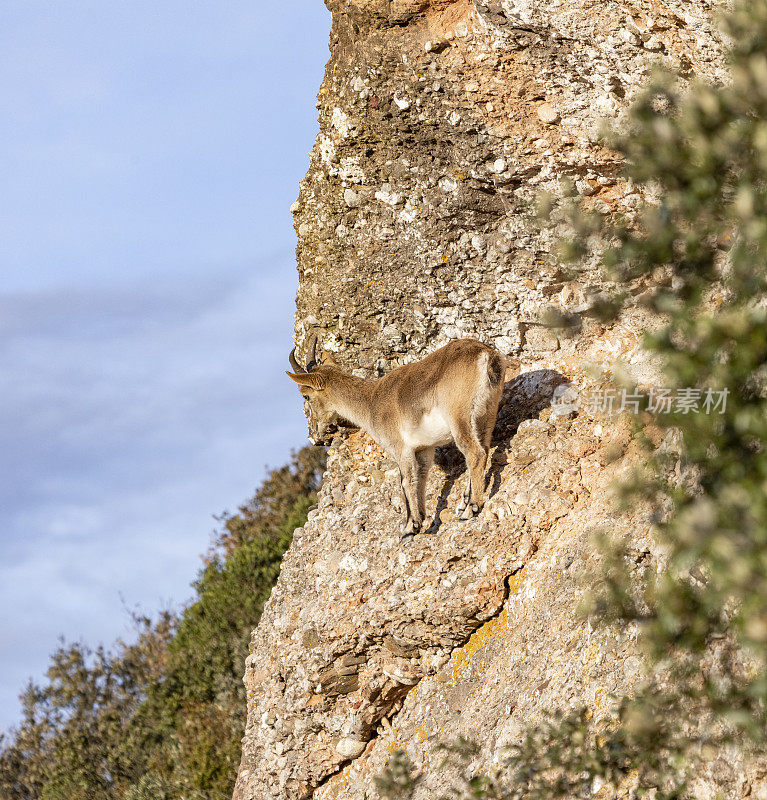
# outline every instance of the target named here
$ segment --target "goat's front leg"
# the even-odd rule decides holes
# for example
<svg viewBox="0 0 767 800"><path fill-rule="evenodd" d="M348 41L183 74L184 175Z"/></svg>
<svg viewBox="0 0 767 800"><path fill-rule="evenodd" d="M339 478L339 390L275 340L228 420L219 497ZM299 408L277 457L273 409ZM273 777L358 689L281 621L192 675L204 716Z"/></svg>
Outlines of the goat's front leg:
<svg viewBox="0 0 767 800"><path fill-rule="evenodd" d="M418 484L419 466L414 450L407 450L400 455L399 462L400 476L406 511L406 518L403 530L403 536L408 537L420 532L423 521L423 510L420 506L418 494Z"/></svg>
<svg viewBox="0 0 767 800"><path fill-rule="evenodd" d="M404 514L403 531L406 531L411 522L411 511L405 484L405 477L401 468L400 469L400 479L404 510Z"/></svg>
<svg viewBox="0 0 767 800"><path fill-rule="evenodd" d="M428 473L434 461L435 451L435 447L427 447L419 450L415 453L417 464L416 489L417 499L417 505L419 516L422 522L426 519L426 509L425 507Z"/></svg>

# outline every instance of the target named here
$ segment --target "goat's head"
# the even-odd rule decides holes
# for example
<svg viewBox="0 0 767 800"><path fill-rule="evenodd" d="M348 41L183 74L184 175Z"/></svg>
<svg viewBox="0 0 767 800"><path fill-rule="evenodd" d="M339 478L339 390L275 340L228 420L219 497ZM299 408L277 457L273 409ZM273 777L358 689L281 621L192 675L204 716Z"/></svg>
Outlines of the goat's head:
<svg viewBox="0 0 767 800"><path fill-rule="evenodd" d="M337 432L340 419L334 407L330 383L334 369L332 360L321 355L317 358L317 336L311 340L306 367L301 367L295 356L295 348L290 352L289 360L294 372L285 372L289 377L297 383L305 402L305 409L309 427L309 438L316 445L327 445L333 434Z"/></svg>

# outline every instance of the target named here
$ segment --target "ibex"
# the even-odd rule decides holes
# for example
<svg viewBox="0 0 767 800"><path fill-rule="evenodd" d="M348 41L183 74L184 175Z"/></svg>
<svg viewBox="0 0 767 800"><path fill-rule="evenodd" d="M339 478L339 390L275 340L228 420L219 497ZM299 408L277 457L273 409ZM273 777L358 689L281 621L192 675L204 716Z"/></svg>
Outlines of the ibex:
<svg viewBox="0 0 767 800"><path fill-rule="evenodd" d="M404 540L421 531L425 516L425 492L428 472L433 462L436 447L454 442L465 457L469 475L468 485L459 502L457 511L461 519L468 519L482 508L489 448L503 387L506 360L496 350L474 339L452 341L419 362L400 367L378 380L366 380L347 374L328 358L317 359L317 337L310 343L308 363L302 369L295 358L295 347L289 356L294 373L286 373L296 382L309 405L309 420L312 442L323 445L329 432L343 419L363 429L396 460L399 468L405 508Z"/></svg>

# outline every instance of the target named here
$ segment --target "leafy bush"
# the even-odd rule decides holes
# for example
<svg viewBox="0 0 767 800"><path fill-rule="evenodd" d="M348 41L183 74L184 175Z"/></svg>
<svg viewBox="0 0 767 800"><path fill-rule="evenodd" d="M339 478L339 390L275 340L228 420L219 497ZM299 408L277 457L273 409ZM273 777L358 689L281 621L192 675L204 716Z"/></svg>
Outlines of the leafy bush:
<svg viewBox="0 0 767 800"><path fill-rule="evenodd" d="M155 622L142 616L134 618L137 634L134 643L116 642L110 651L102 647L92 650L81 644L62 644L52 657L44 686L30 684L22 696L23 715L21 724L0 740L0 796L8 800L172 800L211 800L232 795L247 705L242 679L249 638L278 575L282 556L291 542L294 529L304 523L324 468L325 454L321 448L305 448L294 455L290 464L271 472L252 499L235 514L221 517L222 526L194 585L195 598L178 616L164 611Z"/></svg>

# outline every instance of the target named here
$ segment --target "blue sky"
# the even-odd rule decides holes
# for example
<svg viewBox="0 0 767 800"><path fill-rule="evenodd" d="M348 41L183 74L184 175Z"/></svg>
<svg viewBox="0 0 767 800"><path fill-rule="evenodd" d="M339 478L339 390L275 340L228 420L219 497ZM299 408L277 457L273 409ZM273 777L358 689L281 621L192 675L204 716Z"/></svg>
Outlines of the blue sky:
<svg viewBox="0 0 767 800"><path fill-rule="evenodd" d="M196 2L187 0L113 2L19 0L0 5L0 369L3 377L0 410L0 728L18 719L17 697L28 677L40 678L60 635L96 644L129 634L126 606L149 612L186 599L215 524L212 516L247 499L264 476L264 465L279 466L306 439L300 399L283 372L291 344L296 278L290 213L317 129L315 99L327 55L329 16L321 0Z"/></svg>

